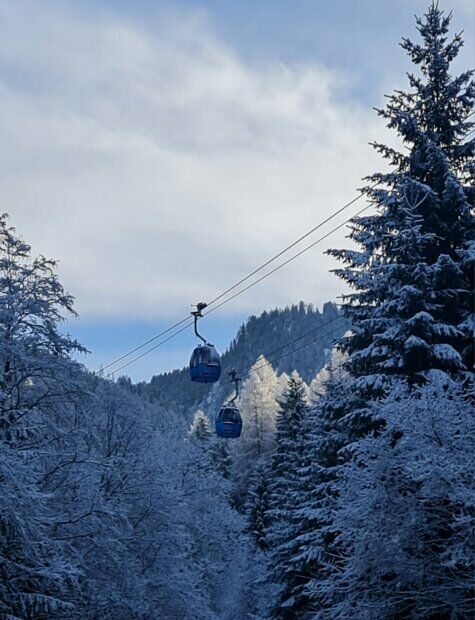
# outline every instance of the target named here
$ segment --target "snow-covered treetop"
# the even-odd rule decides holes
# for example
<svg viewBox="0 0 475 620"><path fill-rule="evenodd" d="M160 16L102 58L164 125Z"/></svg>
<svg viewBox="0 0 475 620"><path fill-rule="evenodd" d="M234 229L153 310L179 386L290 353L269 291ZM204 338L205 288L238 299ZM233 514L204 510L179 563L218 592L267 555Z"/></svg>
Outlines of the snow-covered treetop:
<svg viewBox="0 0 475 620"><path fill-rule="evenodd" d="M48 353L58 356L67 356L74 351L86 351L79 343L60 332L59 325L67 314L75 315L72 296L65 292L55 272L57 263L42 256L31 258L31 247L15 234L15 229L8 226L8 215L4 214L0 216L0 337L4 350L8 350L21 340L22 344L37 353Z"/></svg>
<svg viewBox="0 0 475 620"><path fill-rule="evenodd" d="M468 320L473 313L473 258L467 249L475 236L473 169L475 139L464 139L475 125L471 119L475 98L475 84L470 70L453 77L449 69L463 42L459 33L450 40L448 34L451 16L447 15L433 2L425 16L416 22L422 42L416 43L404 38L402 45L420 72L408 75L409 87L407 91L398 90L388 98L386 108L377 111L401 137L406 149L402 152L378 143L373 145L391 165L390 172L372 174L365 192L377 210L376 214L356 218L352 221L350 238L359 246L360 250L334 250L330 252L346 265L335 272L353 289L344 299L343 312L351 322L353 336L342 340L344 349L350 354L348 366L352 374L360 378L368 394L381 395L388 378L396 375L421 379L434 367L452 375L470 372L473 361L473 342Z"/></svg>

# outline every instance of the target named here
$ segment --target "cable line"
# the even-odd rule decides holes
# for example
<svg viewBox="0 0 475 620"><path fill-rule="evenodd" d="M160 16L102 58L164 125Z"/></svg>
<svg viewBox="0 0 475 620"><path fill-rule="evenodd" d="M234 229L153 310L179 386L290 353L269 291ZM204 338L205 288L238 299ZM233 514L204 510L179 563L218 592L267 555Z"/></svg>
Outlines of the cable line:
<svg viewBox="0 0 475 620"><path fill-rule="evenodd" d="M364 194L361 191L360 194L347 203L342 207L296 240L281 251L269 259L235 284L216 297L206 305L210 306L214 304L236 288L273 262L278 258L297 245L345 210L361 198Z"/></svg>
<svg viewBox="0 0 475 620"><path fill-rule="evenodd" d="M362 190L358 195L317 225L315 226L265 262L206 304L208 307L214 304L263 269L269 265L298 244L352 205L364 196L364 192ZM101 372L115 365L154 341L172 331L191 319L188 315L178 322L122 355L101 368ZM153 351L157 346L148 350ZM119 370L125 367L125 365L119 368ZM141 356L133 359L140 359ZM168 338L163 342L168 342ZM183 331L181 329L177 334ZM107 373L108 376L113 373Z"/></svg>
<svg viewBox="0 0 475 620"><path fill-rule="evenodd" d="M189 315L178 322L156 335L151 338L145 342L119 357L114 360L101 368L101 372L123 360L150 343L164 335L168 333L177 327L190 320ZM107 377L108 375L112 373L108 373Z"/></svg>
<svg viewBox="0 0 475 620"><path fill-rule="evenodd" d="M176 336L192 326L193 322L191 321L176 332L175 332L165 339L156 344L131 360L130 360L118 368L108 373L106 376L109 377L123 369L142 358L154 350L158 348ZM136 347L135 351L139 350ZM121 358L124 359L125 355ZM152 339L148 342L150 342L154 339Z"/></svg>
<svg viewBox="0 0 475 620"><path fill-rule="evenodd" d="M293 261L338 230L347 224L353 219L357 217L374 205L369 204L350 218L334 228L330 231L304 248L296 254L283 262L276 267L225 300L207 312L204 313L205 316L211 313L237 297L265 279Z"/></svg>
<svg viewBox="0 0 475 620"><path fill-rule="evenodd" d="M370 204L359 211L349 219L343 222L321 237L304 248L296 254L280 264L276 267L220 303L207 312L203 313L203 316L208 315L245 292L294 260L306 252L338 230L347 224L353 219L374 205ZM188 318L190 322L179 330L171 335L167 338L126 363L119 368L108 374L108 376L125 368L167 342L192 325L192 320Z"/></svg>

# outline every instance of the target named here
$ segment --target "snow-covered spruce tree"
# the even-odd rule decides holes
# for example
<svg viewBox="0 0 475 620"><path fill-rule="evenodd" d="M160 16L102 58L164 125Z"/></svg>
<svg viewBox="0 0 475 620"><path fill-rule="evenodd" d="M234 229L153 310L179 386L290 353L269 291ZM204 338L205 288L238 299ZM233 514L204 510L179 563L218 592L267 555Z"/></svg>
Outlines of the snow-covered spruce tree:
<svg viewBox="0 0 475 620"><path fill-rule="evenodd" d="M209 419L206 415L202 410L196 411L188 433L188 437L192 440L196 442L201 442L207 445L210 441L212 436Z"/></svg>
<svg viewBox="0 0 475 620"><path fill-rule="evenodd" d="M276 418L275 448L271 460L271 466L273 479L272 486L272 503L275 508L274 516L277 523L290 507L288 503L288 493L295 482L295 475L301 463L302 453L302 428L307 410L306 393L303 382L295 370L289 378L286 389L278 402L278 408Z"/></svg>
<svg viewBox="0 0 475 620"><path fill-rule="evenodd" d="M225 480L230 480L232 469L232 457L230 447L227 439L223 439L216 437L214 437L211 443L210 450L211 459L216 471L220 473Z"/></svg>
<svg viewBox="0 0 475 620"><path fill-rule="evenodd" d="M0 614L4 617L63 617L72 611L67 602L78 575L73 565L66 560L65 542L51 538L51 531L56 521L50 495L42 492L37 483L42 474L41 463L42 453L47 441L60 434L48 412L50 407L58 406L78 388L71 378L73 365L68 358L72 353L82 349L78 343L61 333L58 326L64 315L73 313L72 299L62 288L55 273L55 263L41 256L32 259L30 247L8 225L8 216L3 214L0 218L0 483Z"/></svg>
<svg viewBox="0 0 475 620"><path fill-rule="evenodd" d="M246 526L246 530L256 545L261 550L267 550L269 546L270 512L270 487L271 473L267 465L260 463L254 470L251 477L245 505L245 513L247 521Z"/></svg>
<svg viewBox="0 0 475 620"><path fill-rule="evenodd" d="M333 347L330 354L328 362L316 375L309 385L309 389L308 400L310 405L317 403L320 397L326 394L328 390L328 384L337 377L340 377L346 374L343 367L347 356L338 347ZM345 337L351 335L351 331L344 334Z"/></svg>
<svg viewBox="0 0 475 620"><path fill-rule="evenodd" d="M285 540L280 543L279 551L281 574L275 577L285 586L281 591L279 605L274 611L275 617L289 620L297 616L309 617L317 610L322 608L322 601L315 596L313 582L332 574L334 561L332 545L334 535L329 527L332 522L332 506L337 493L337 474L339 466L338 452L345 443L346 436L339 428L341 417L345 415L347 402L350 397L346 373L343 367L344 359L340 351L333 349L330 363L325 368L324 379L319 386L320 395L312 406L306 412L301 422L301 453L294 481L291 485L286 500L287 506L291 507L291 518L287 520Z"/></svg>
<svg viewBox="0 0 475 620"><path fill-rule="evenodd" d="M275 427L277 380L276 373L261 354L252 367L248 378L243 385L239 401L239 405L243 421L243 433L235 449L233 456L234 478L236 482L236 500L238 505L244 503L253 469L260 463L266 461L271 453L274 446Z"/></svg>
<svg viewBox="0 0 475 620"><path fill-rule="evenodd" d="M329 252L348 265L336 272L354 291L345 296L344 316L351 321L352 336L343 340L343 346L349 354L348 366L359 394L361 407L348 418L355 436L362 435L375 423L360 414L368 399L380 396L396 376L415 382L423 381L430 369L439 369L453 376L471 373L473 361L473 261L474 217L472 212L474 193L473 162L475 139L463 140L474 124L468 119L473 109L475 89L471 70L452 78L449 67L463 43L460 34L448 41L450 19L433 2L423 19L417 19L417 27L422 39L421 44L404 39L402 45L415 65L420 69L420 75L408 74L410 90L395 92L379 113L400 136L405 150L401 152L379 143L373 144L393 168L390 172L370 176L366 194L377 209L377 215L354 218L350 237L362 250L333 250Z"/></svg>
<svg viewBox="0 0 475 620"><path fill-rule="evenodd" d="M335 517L335 525L338 532L337 544L347 558L333 578L325 583L321 593L334 603L327 618L404 619L467 619L474 616L473 583L475 546L473 485L475 481L471 457L475 450L473 427L473 407L466 398L459 384L443 375L434 373L427 383L411 392L403 385L397 386L385 400L371 405L385 419L386 425L377 438L367 437L359 442L352 460L345 464Z"/></svg>
<svg viewBox="0 0 475 620"><path fill-rule="evenodd" d="M293 544L297 527L295 509L297 504L296 500L301 490L300 477L305 458L303 447L308 411L306 386L295 370L289 378L286 390L280 399L276 420L276 443L271 462L272 477L269 514L271 519L268 538L271 548L271 572L273 580L281 588L274 604L273 618L292 618L295 611L293 592L295 586L300 583L301 577L294 573L292 564Z"/></svg>

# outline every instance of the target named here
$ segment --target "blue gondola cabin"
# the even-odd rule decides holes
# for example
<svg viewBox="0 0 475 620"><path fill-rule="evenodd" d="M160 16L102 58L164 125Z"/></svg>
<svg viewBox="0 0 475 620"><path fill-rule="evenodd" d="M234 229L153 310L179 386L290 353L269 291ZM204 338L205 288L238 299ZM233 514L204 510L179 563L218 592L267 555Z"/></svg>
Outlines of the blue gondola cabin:
<svg viewBox="0 0 475 620"><path fill-rule="evenodd" d="M200 383L213 383L219 380L221 373L221 364L219 355L214 347L208 343L204 345L198 345L193 352L190 361L190 373L192 381Z"/></svg>
<svg viewBox="0 0 475 620"><path fill-rule="evenodd" d="M221 408L215 420L215 427L217 436L221 438L239 438L242 430L242 420L238 408L228 405Z"/></svg>

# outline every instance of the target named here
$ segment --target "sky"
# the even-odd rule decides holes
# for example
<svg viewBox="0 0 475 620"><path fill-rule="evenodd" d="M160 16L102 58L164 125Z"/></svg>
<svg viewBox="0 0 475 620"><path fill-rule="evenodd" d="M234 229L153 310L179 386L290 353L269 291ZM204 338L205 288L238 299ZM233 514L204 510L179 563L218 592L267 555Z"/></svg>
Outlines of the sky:
<svg viewBox="0 0 475 620"><path fill-rule="evenodd" d="M78 316L65 327L92 352L82 361L95 370L187 315L194 303L212 298L357 195L363 176L385 167L368 143L374 140L395 143L373 109L384 104L384 94L405 85L405 73L411 66L398 44L402 36L415 37L414 13L421 14L428 2L420 0L300 0L220 1L102 0L0 0L0 202L18 231L34 251L59 260L59 276L66 289L75 296ZM338 266L323 250L348 245L342 229L285 268L203 320L203 332L221 349L225 348L246 316L303 300L320 306L342 294L342 283L330 271ZM188 331L130 366L126 372L135 380L148 379L154 374L185 365L196 340ZM470 0L445 0L440 6L454 12L453 29L465 32L466 45L455 68L462 69L474 64L474 3ZM318 233L325 233L365 205L360 202Z"/></svg>

